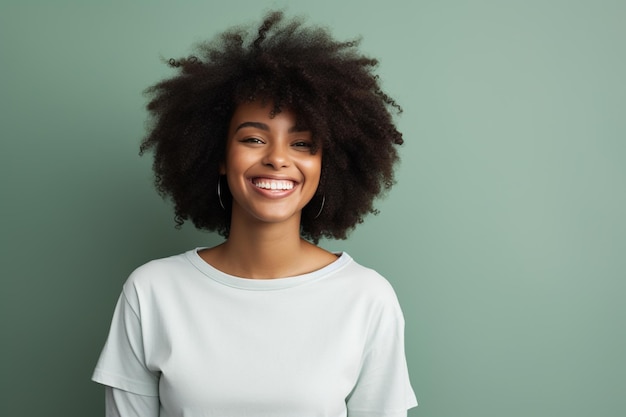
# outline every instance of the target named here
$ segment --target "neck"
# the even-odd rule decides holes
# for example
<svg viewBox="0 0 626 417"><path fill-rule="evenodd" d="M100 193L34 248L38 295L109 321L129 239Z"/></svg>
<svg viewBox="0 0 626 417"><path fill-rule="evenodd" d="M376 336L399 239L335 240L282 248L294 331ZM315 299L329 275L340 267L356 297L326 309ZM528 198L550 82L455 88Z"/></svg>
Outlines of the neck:
<svg viewBox="0 0 626 417"><path fill-rule="evenodd" d="M208 263L228 274L244 278L261 279L281 278L295 276L315 271L335 261L337 257L333 254L305 240L300 237L300 213L296 213L291 218L276 222L261 221L250 216L241 215L234 206L229 236L226 242L215 247L201 251L200 256Z"/></svg>
<svg viewBox="0 0 626 417"><path fill-rule="evenodd" d="M299 232L299 217L295 217L289 221L274 224L269 223L250 221L233 221L228 239L221 247L221 256L228 270L232 271L234 275L251 278L275 278L296 275L303 272L299 269L303 263L302 259L313 245L301 239Z"/></svg>

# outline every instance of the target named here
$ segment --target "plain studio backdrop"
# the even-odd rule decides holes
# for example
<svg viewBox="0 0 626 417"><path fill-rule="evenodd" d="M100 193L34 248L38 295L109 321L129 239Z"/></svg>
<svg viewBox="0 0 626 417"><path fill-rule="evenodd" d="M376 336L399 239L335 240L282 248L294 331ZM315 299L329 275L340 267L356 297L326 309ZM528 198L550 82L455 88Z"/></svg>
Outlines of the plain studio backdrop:
<svg viewBox="0 0 626 417"><path fill-rule="evenodd" d="M121 284L135 267L151 259L220 242L219 236L195 231L189 224L175 231L172 210L152 188L150 156L138 157L138 144L145 132L144 88L173 73L161 60L190 54L192 45L236 24L258 22L266 9L287 7L288 15L306 15L310 22L330 27L338 39L363 36L362 50L382 61L379 70L385 90L405 108L397 123L406 137L396 187L378 205L381 214L369 217L345 242L321 242L329 250L343 250L388 278L397 292L406 317L407 359L420 406L410 412L410 417L626 416L625 318L626 266L626 2L605 0L463 1L252 0L208 1L14 1L0 5L0 309L0 416L103 416L103 388L88 381L105 338Z"/></svg>

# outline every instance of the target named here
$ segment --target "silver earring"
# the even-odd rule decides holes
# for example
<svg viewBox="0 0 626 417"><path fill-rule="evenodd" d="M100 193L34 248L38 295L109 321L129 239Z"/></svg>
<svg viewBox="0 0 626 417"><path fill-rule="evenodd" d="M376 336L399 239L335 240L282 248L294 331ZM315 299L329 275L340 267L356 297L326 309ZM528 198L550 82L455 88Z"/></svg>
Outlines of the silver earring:
<svg viewBox="0 0 626 417"><path fill-rule="evenodd" d="M225 207L222 201L221 194L221 177L222 176L218 177L217 188L217 192L219 203L222 209L225 210Z"/></svg>
<svg viewBox="0 0 626 417"><path fill-rule="evenodd" d="M315 219L317 219L319 217L323 210L325 203L325 193L323 196L322 202L320 208L318 212L314 218Z"/></svg>

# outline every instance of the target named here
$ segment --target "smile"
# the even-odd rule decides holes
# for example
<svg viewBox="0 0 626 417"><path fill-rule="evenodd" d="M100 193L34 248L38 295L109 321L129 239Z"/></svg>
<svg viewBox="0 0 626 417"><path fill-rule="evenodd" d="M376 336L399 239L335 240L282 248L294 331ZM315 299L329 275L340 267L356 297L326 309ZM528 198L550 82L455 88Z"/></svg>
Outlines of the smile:
<svg viewBox="0 0 626 417"><path fill-rule="evenodd" d="M256 178L252 180L253 185L259 188L269 190L291 190L294 186L294 182L289 180L278 180L263 178Z"/></svg>

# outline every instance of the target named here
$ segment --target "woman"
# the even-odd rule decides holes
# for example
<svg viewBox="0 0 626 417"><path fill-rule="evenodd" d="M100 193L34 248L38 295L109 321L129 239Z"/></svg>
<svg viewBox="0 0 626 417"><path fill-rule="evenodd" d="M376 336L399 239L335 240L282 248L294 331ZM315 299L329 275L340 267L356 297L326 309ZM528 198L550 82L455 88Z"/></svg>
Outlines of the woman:
<svg viewBox="0 0 626 417"><path fill-rule="evenodd" d="M219 232L226 240L216 247L195 249L183 254L151 262L135 270L125 284L115 312L109 336L92 379L106 386L107 416L222 416L226 417L403 416L417 403L409 382L403 344L404 321L395 295L385 278L353 261L347 253L333 254L315 245L321 237L342 238L373 209L373 199L393 185L393 169L402 137L394 125L389 110L399 106L382 92L372 71L377 62L358 53L355 42L335 42L324 29L304 27L300 21L284 21L281 12L270 13L253 36L237 28L200 47L200 56L170 62L181 73L150 88L152 99L148 106L154 121L141 149L154 151L154 167L158 191L174 200L177 224L190 219L196 227Z"/></svg>

